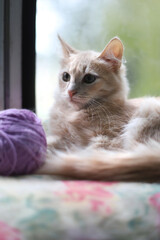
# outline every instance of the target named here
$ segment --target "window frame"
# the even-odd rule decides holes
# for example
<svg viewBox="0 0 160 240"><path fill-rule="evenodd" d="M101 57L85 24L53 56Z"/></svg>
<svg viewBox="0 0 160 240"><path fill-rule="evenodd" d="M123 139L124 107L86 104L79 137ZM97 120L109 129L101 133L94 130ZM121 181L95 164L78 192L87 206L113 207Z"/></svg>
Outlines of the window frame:
<svg viewBox="0 0 160 240"><path fill-rule="evenodd" d="M5 100L4 99L4 0L0 0L0 110L4 109Z"/></svg>
<svg viewBox="0 0 160 240"><path fill-rule="evenodd" d="M10 108L26 108L30 109L35 110L35 26L36 4L36 0L0 0L0 66L0 110Z"/></svg>

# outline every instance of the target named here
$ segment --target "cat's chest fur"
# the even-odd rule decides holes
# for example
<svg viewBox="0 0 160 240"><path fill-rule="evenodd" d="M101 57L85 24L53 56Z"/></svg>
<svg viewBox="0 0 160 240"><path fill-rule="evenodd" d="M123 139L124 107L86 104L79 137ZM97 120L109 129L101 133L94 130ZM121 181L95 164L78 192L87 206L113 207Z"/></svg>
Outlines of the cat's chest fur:
<svg viewBox="0 0 160 240"><path fill-rule="evenodd" d="M63 147L80 146L86 146L96 142L102 143L102 147L107 148L120 148L122 143L120 136L122 132L124 127L129 120L131 116L131 112L128 107L124 106L112 107L110 108L104 105L97 108L90 108L78 110L71 109L61 105L56 108L54 106L54 111L52 111L50 124L51 128L51 134L53 135L60 136L65 146ZM99 140L101 136L102 140ZM99 147L99 145L96 146Z"/></svg>

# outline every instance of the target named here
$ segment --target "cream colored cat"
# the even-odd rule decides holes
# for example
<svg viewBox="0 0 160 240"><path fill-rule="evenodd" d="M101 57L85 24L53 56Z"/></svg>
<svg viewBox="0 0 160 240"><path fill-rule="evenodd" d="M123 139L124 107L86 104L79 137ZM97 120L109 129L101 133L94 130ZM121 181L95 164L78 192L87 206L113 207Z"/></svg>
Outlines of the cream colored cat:
<svg viewBox="0 0 160 240"><path fill-rule="evenodd" d="M59 87L55 95L56 101L52 109L50 119L50 135L48 138L48 149L46 162L42 168L37 171L38 174L52 174L84 179L135 181L160 181L160 102L154 98L150 98L139 101L132 101L127 99L129 89L126 77L124 64L122 63L123 51L123 45L119 38L113 38L101 53L90 51L79 51L72 48L59 37L63 51L63 57L61 63L61 70L59 76Z"/></svg>

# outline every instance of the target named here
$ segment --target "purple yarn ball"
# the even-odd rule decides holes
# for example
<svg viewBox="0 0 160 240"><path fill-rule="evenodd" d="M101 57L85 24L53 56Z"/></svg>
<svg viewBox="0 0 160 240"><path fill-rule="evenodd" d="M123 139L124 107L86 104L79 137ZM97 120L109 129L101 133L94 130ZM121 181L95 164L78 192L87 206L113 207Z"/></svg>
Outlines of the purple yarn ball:
<svg viewBox="0 0 160 240"><path fill-rule="evenodd" d="M41 124L41 122L36 115L32 112L28 110L22 109L21 110L15 109L9 109L0 112L0 175L6 176L13 175L20 175L33 173L37 169L44 163L46 154L46 146L47 148L45 133Z"/></svg>

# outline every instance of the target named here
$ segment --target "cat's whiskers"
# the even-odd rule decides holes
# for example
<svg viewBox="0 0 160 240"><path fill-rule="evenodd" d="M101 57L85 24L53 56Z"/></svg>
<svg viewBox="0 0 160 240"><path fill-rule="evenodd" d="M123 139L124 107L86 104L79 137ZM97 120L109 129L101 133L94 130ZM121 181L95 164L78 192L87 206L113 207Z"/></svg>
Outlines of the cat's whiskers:
<svg viewBox="0 0 160 240"><path fill-rule="evenodd" d="M92 97L92 99L89 97L85 97L83 98L88 99L89 102L88 103L87 109L88 109L89 114L91 114L92 120L94 123L97 115L98 119L99 119L99 131L101 132L103 120L105 120L105 118L100 117L100 113L101 112L101 113L104 112L106 116L107 113L106 113L104 108L100 105L102 104L100 103L94 99ZM100 111L98 110L100 109L103 111ZM108 120L108 116L107 114L107 118ZM98 105L98 109L97 107Z"/></svg>
<svg viewBox="0 0 160 240"><path fill-rule="evenodd" d="M78 103L82 103L82 108L80 109L86 109L86 112L88 112L89 121L94 124L96 124L93 126L97 126L98 130L97 128L98 132L103 133L106 129L105 121L106 122L107 120L108 125L108 129L110 129L110 119L106 109L103 107L103 103L98 101L99 100L94 99L89 96L88 96L79 95L74 98L79 101L78 102ZM67 97L67 93L65 96L65 101ZM87 103L87 105L89 106L85 107ZM75 103L76 105L76 102Z"/></svg>
<svg viewBox="0 0 160 240"><path fill-rule="evenodd" d="M96 109L97 111L97 112L99 119L99 132L102 132L102 121L103 123L102 119L103 120L100 116L99 111L98 110L100 109ZM99 107L103 110L100 105Z"/></svg>
<svg viewBox="0 0 160 240"><path fill-rule="evenodd" d="M101 123L101 119L98 111L95 111L96 110L98 109L92 108L94 109L94 115L97 115L99 120L99 131L101 131L101 126L102 128ZM93 112L92 110L92 114L93 116Z"/></svg>
<svg viewBox="0 0 160 240"><path fill-rule="evenodd" d="M100 109L101 111L102 109L101 114L103 112L104 113L106 118L101 118L99 117L101 122L103 119L105 121L107 117L108 126L108 130L110 130L111 122L110 120L111 116L110 118L111 115L109 111L104 107L103 107L102 103L101 103L94 99L91 100L97 105L99 109L98 110ZM105 128L106 130L106 126L102 126Z"/></svg>

